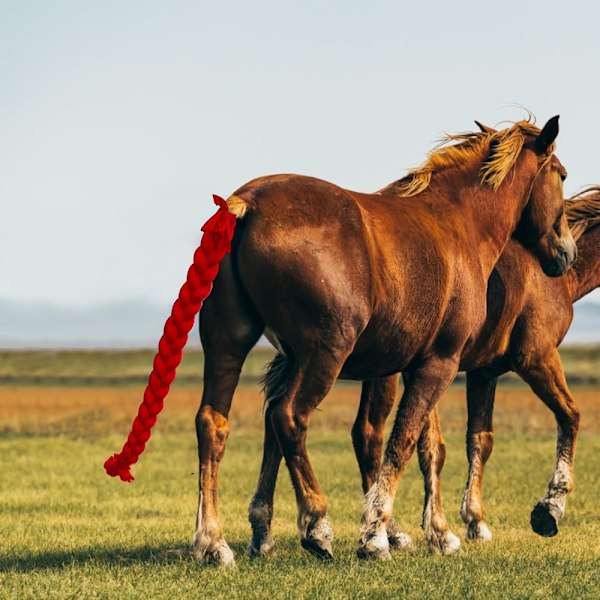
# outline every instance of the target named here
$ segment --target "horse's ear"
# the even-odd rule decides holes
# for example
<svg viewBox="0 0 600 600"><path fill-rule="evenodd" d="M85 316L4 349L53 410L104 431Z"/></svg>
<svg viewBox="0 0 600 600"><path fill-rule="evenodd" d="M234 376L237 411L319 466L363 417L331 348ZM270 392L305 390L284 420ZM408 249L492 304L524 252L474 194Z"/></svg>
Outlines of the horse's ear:
<svg viewBox="0 0 600 600"><path fill-rule="evenodd" d="M497 130L493 128L483 124L475 119L475 123L482 133L491 134L497 133Z"/></svg>
<svg viewBox="0 0 600 600"><path fill-rule="evenodd" d="M546 123L536 141L536 148L541 153L546 153L548 149L555 140L559 131L558 120L559 122L559 114L549 119L547 123Z"/></svg>

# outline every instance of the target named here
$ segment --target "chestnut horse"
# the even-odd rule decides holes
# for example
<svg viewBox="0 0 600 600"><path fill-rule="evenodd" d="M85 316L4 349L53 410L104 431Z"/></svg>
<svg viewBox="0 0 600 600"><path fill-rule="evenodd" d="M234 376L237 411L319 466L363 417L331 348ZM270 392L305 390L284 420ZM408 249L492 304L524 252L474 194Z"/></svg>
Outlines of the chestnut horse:
<svg viewBox="0 0 600 600"><path fill-rule="evenodd" d="M468 479L460 513L467 527L467 540L490 540L492 534L483 519L482 496L483 471L493 447L492 418L496 383L500 374L515 370L555 415L558 432L556 462L546 496L539 501L531 515L531 525L535 532L544 536L554 536L558 531L558 524L564 513L566 497L573 487L573 461L579 421L579 411L568 388L557 349L567 332L573 317L573 303L600 286L600 187L592 187L566 201L566 214L578 248L578 257L574 267L563 277L550 279L541 275L539 265L529 250L513 239L509 242L490 278L487 297L488 315L478 342L461 359L461 369L467 370L468 429L467 434ZM365 491L373 484L381 460L384 424L391 411L398 383L398 375L363 382L358 415L351 433ZM433 548L436 537L446 535L447 527L439 496L439 475L444 462L445 448L435 407L418 441L419 462L425 479L426 495L423 524L425 536ZM392 521L387 532L391 542L409 546L410 540Z"/></svg>
<svg viewBox="0 0 600 600"><path fill-rule="evenodd" d="M239 218L230 258L223 263L213 289L200 314L200 334L205 353L204 391L196 420L200 468L200 489L194 551L199 558L224 566L234 564L233 554L223 537L217 511L217 474L228 434L228 413L243 361L263 332L280 350L267 375L265 451L263 473L249 511L253 530L253 548L267 553L272 491L263 485L284 455L296 495L299 530L303 547L321 558L332 558L332 531L327 515L326 502L311 465L305 443L310 416L338 377L366 380L406 370L410 376L380 472L367 497L359 550L360 556L389 557L386 525L399 479L430 412L456 374L464 347L470 347L485 319L485 297L488 277L516 226L549 275L562 275L574 261L576 248L563 213L562 182L564 168L553 153L559 118L555 116L541 129L522 121L503 131L462 134L449 139L455 143L434 150L423 166L374 194L356 193L313 178L291 175L265 176L242 186L228 200L229 210Z"/></svg>
<svg viewBox="0 0 600 600"><path fill-rule="evenodd" d="M498 376L512 368L528 383L536 394L554 412L558 431L556 463L546 496L538 502L531 515L531 526L537 534L553 537L558 531L558 523L564 513L566 497L573 487L573 459L579 420L579 412L567 385L557 349L567 332L573 317L573 303L600 285L600 187L592 187L566 201L566 213L578 247L578 258L573 269L562 278L549 279L539 276L539 267L523 247L514 248L513 263L498 271L497 281L492 283L497 291L500 283L520 279L523 283L516 296L505 303L504 312L517 308L508 304L511 300L521 304L506 352L498 357L494 364L481 364L467 374L468 414L467 454L469 461L469 476L460 514L468 527L468 538L473 539L492 537L483 520L482 499L483 469L492 449L493 440L492 419L495 386Z"/></svg>

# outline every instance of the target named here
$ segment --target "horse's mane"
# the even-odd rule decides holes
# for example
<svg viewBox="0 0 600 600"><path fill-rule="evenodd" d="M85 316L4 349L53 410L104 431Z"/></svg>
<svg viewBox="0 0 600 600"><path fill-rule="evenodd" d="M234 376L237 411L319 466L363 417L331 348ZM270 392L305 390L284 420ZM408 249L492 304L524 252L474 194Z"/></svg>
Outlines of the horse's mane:
<svg viewBox="0 0 600 600"><path fill-rule="evenodd" d="M565 211L573 237L577 240L589 229L600 224L600 186L590 186L575 194L570 198L565 200Z"/></svg>
<svg viewBox="0 0 600 600"><path fill-rule="evenodd" d="M412 170L396 184L402 196L414 196L425 190L429 185L433 174L449 167L461 166L472 160L483 161L480 171L481 181L496 190L507 176L517 159L525 142L526 136L538 136L541 130L529 120L522 120L503 130L484 132L467 132L444 136L437 145L429 154L423 165ZM487 151L488 157L484 161L483 156ZM555 149L552 145L550 152Z"/></svg>

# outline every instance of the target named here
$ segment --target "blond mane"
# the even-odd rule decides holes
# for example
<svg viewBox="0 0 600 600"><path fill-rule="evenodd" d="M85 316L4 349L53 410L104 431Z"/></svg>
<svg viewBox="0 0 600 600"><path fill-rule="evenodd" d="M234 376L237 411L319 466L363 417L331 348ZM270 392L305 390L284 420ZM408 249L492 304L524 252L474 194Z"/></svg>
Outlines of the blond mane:
<svg viewBox="0 0 600 600"><path fill-rule="evenodd" d="M480 176L482 182L495 190L499 187L514 166L526 140L526 136L538 136L541 130L531 122L522 120L506 129L492 132L467 132L444 136L440 142L429 154L423 165L411 170L407 176L396 183L401 194L406 197L418 195L430 185L432 175L450 167L459 167L475 160L481 161ZM550 155L554 150L554 144L549 150Z"/></svg>
<svg viewBox="0 0 600 600"><path fill-rule="evenodd" d="M600 186L591 186L565 200L565 211L573 237L577 240L589 229L600 224Z"/></svg>

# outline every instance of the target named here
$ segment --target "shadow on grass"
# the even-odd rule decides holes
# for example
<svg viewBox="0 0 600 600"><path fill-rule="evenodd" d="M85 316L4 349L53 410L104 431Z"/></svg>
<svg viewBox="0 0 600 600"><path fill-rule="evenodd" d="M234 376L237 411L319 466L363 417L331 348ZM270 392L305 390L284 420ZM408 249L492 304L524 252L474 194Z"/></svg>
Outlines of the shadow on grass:
<svg viewBox="0 0 600 600"><path fill-rule="evenodd" d="M91 564L102 564L110 566L124 566L138 564L168 564L182 561L196 563L200 566L206 566L193 555L191 547L183 542L179 545L144 546L128 549L118 547L97 549L89 548L62 552L58 551L35 554L16 556L0 555L0 572L15 571L24 573L45 570L67 569L76 566ZM247 541L237 541L229 544L236 557L246 556Z"/></svg>

